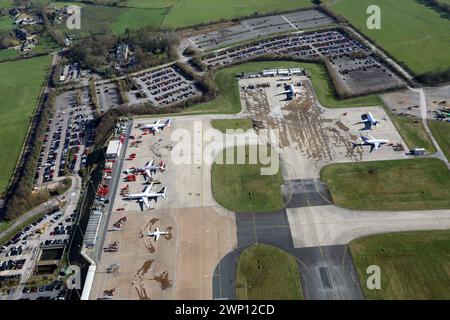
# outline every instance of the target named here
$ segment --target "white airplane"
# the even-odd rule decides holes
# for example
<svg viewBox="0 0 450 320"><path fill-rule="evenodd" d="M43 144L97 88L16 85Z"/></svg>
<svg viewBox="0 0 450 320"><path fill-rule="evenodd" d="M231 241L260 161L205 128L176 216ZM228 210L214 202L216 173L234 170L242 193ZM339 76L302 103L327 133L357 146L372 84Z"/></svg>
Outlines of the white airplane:
<svg viewBox="0 0 450 320"><path fill-rule="evenodd" d="M155 237L155 241L157 241L161 235L165 235L170 233L167 231L165 231L161 232L157 227L154 232L149 231L147 235L151 237Z"/></svg>
<svg viewBox="0 0 450 320"><path fill-rule="evenodd" d="M144 203L147 209L150 209L149 203L149 199L154 199L156 203L158 197L162 197L166 199L167 199L167 194L166 196L167 189L168 188L164 187L158 192L154 192L153 189L153 183L151 183L150 186L146 186L142 192L143 193L134 194L130 194L126 196L125 195L125 199L132 200L137 200L141 203Z"/></svg>
<svg viewBox="0 0 450 320"><path fill-rule="evenodd" d="M164 161L160 161L158 165L154 164L154 160L152 159L152 160L147 162L143 167L138 168L132 167L126 170L126 173L136 173L134 172L144 173L146 177L146 179L151 178L154 173L155 175L158 170L162 173L164 173L166 169L166 165Z"/></svg>
<svg viewBox="0 0 450 320"><path fill-rule="evenodd" d="M163 130L166 126L169 127L171 126L171 119L167 119L166 121L162 122L161 123L161 119L156 120L153 124L145 125L141 128L149 130L155 133L158 133Z"/></svg>
<svg viewBox="0 0 450 320"><path fill-rule="evenodd" d="M293 85L292 81L288 87L288 90L286 90L279 94L286 94L288 100L292 100L296 95L297 93L294 84Z"/></svg>
<svg viewBox="0 0 450 320"><path fill-rule="evenodd" d="M376 126L381 123L369 112L366 113L361 115L361 120L363 120L359 123L363 123L365 124L367 129L370 129L372 125L373 126Z"/></svg>
<svg viewBox="0 0 450 320"><path fill-rule="evenodd" d="M370 151L371 153L374 149L378 151L379 147L385 144L391 143L389 140L385 139L376 139L374 138L370 135L367 136L370 138L364 137L361 133L361 137L362 143L359 144L353 143L354 148L355 147L359 145L371 145L371 149Z"/></svg>

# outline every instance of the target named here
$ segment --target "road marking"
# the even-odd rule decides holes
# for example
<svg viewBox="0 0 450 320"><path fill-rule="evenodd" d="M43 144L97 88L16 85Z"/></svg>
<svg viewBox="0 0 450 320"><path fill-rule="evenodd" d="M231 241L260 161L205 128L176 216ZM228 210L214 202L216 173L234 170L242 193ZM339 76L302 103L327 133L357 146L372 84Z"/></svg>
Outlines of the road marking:
<svg viewBox="0 0 450 320"><path fill-rule="evenodd" d="M295 29L298 31L299 29L292 23L283 15L281 17L289 24Z"/></svg>

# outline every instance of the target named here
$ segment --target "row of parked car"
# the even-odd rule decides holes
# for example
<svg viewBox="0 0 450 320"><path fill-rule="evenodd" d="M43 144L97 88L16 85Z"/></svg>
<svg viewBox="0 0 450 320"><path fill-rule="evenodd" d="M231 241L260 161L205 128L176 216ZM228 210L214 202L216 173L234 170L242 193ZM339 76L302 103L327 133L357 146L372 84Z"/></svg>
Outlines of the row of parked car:
<svg viewBox="0 0 450 320"><path fill-rule="evenodd" d="M13 270L21 270L26 260L24 259L19 259L17 260L12 260L4 261L0 261L0 271Z"/></svg>

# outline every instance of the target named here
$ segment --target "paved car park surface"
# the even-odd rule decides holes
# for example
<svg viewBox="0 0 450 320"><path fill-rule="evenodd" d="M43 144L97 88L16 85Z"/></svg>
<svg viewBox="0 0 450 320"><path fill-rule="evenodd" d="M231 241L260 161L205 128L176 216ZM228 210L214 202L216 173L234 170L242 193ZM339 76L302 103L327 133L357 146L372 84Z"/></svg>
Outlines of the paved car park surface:
<svg viewBox="0 0 450 320"><path fill-rule="evenodd" d="M92 123L94 118L92 107L89 101L89 95L86 87L81 89L81 106L77 102L77 92L74 90L67 91L57 96L55 101L56 109L54 116L49 121L37 165L35 179L35 186L39 187L44 183L51 182L59 177L63 177L70 171L78 171L79 167L84 167L86 160L85 149L91 147L93 130ZM71 149L73 158L69 159L70 148Z"/></svg>
<svg viewBox="0 0 450 320"><path fill-rule="evenodd" d="M138 75L133 78L138 88L138 90L128 92L130 104L135 104L150 103L155 106L168 106L192 98L199 96L203 93L199 90L196 86L194 81L189 79L175 66L171 66L143 73Z"/></svg>
<svg viewBox="0 0 450 320"><path fill-rule="evenodd" d="M249 19L245 19L236 24L217 31L209 32L194 36L189 38L190 43L195 47L202 50L208 50L240 42L243 42L278 33L283 33L307 29L324 27L334 24L334 19L318 10L312 9L278 15L273 15L264 17Z"/></svg>
<svg viewBox="0 0 450 320"><path fill-rule="evenodd" d="M116 82L111 82L107 83L103 83L97 84L96 92L98 97L99 103L99 110L102 114L110 109L118 107L120 104L120 97L118 89Z"/></svg>
<svg viewBox="0 0 450 320"><path fill-rule="evenodd" d="M351 38L343 31L338 29L332 29L279 36L249 44L232 48L228 48L206 55L202 59L202 63L209 69L216 68L245 61L265 54L286 55L308 60L318 60L326 58L330 61L330 72L335 73L331 76L335 78L342 84L342 91L350 96L403 87L404 83L391 69L372 54L370 50L358 41Z"/></svg>

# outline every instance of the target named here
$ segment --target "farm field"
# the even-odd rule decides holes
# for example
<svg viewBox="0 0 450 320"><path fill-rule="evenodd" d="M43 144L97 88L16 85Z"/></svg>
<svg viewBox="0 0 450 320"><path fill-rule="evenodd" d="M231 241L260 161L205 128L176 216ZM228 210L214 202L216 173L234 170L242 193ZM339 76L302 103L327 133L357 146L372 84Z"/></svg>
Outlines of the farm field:
<svg viewBox="0 0 450 320"><path fill-rule="evenodd" d="M249 247L242 252L238 261L236 279L236 297L240 300L298 300L303 299L303 295L300 280L296 259L285 251L269 245L260 244Z"/></svg>
<svg viewBox="0 0 450 320"><path fill-rule="evenodd" d="M43 57L34 58L11 62L0 63L0 95L2 98L2 103L0 109L0 148L2 152L0 155L0 193L4 192L15 167L17 159L20 153L37 100L47 71L51 61L51 56L41 56Z"/></svg>
<svg viewBox="0 0 450 320"><path fill-rule="evenodd" d="M9 8L14 6L14 1L12 0L0 0L0 8Z"/></svg>
<svg viewBox="0 0 450 320"><path fill-rule="evenodd" d="M245 1L233 0L224 1L218 0L211 0L207 1L201 0L181 0L174 3L162 25L170 27L184 27L214 21L218 21L222 19L232 19L237 17L250 15L256 12L260 14L274 12L278 12L304 8L313 6L310 0L249 0Z"/></svg>
<svg viewBox="0 0 450 320"><path fill-rule="evenodd" d="M119 35L125 33L126 29L131 29L129 30L138 29L148 26L160 27L168 11L167 9L153 9L133 8L129 8L111 21L107 23L114 34Z"/></svg>
<svg viewBox="0 0 450 320"><path fill-rule="evenodd" d="M0 31L8 31L14 29L15 25L14 24L14 20L7 16L3 16L5 17L0 17Z"/></svg>
<svg viewBox="0 0 450 320"><path fill-rule="evenodd" d="M447 159L450 159L450 123L441 121L433 120L432 120L428 122L428 123L434 137L444 153L446 155Z"/></svg>
<svg viewBox="0 0 450 320"><path fill-rule="evenodd" d="M443 14L417 1L410 0L382 1L378 0L342 0L329 3L329 8L336 13L342 15L364 34L375 41L382 48L399 61L403 61L414 73L418 74L450 68L450 24L450 20L440 16ZM369 5L379 5L382 15L380 30L368 30L366 26L366 10Z"/></svg>
<svg viewBox="0 0 450 320"><path fill-rule="evenodd" d="M9 49L4 49L0 50L0 62L6 60L18 57L20 56L16 49L11 48Z"/></svg>
<svg viewBox="0 0 450 320"><path fill-rule="evenodd" d="M249 147L246 147L245 154L246 160L246 164L236 164L237 160L232 164L226 164L224 159L222 164L217 164L217 159L224 156L231 148L219 153L212 167L212 190L214 198L224 207L231 210L241 212L265 212L278 210L284 207L281 191L282 178L280 169L275 175L261 175L261 168L265 167L258 162L257 164L249 164ZM234 147L234 153L235 161L237 156L237 147ZM255 146L249 146L254 152L258 152Z"/></svg>
<svg viewBox="0 0 450 320"><path fill-rule="evenodd" d="M65 22L60 25L61 31L66 32L76 37L84 37L89 36L92 34L107 34L112 32L108 24L108 23L113 21L128 10L127 8L116 7L97 5L88 5L81 8L81 30L71 30L67 29Z"/></svg>
<svg viewBox="0 0 450 320"><path fill-rule="evenodd" d="M450 238L450 231L425 231L421 232L407 232L383 234L361 238L351 242L349 246L366 299L406 300L437 299L450 299L450 292L447 287L450 280L450 265L449 261L450 249L448 245ZM378 265L381 270L381 290L369 290L365 284L368 276L366 270L369 265Z"/></svg>
<svg viewBox="0 0 450 320"><path fill-rule="evenodd" d="M219 90L219 95L212 101L204 103L185 109L182 113L192 114L193 113L237 113L241 111L238 82L235 76L243 72L258 72L264 69L277 68L288 68L301 67L307 70L319 101L324 106L330 108L371 106L382 105L381 101L377 95L373 95L349 99L338 99L336 95L327 71L324 65L312 63L301 63L289 61L265 61L261 62L254 62L246 63L223 69L218 70L214 76L214 81Z"/></svg>
<svg viewBox="0 0 450 320"><path fill-rule="evenodd" d="M336 205L352 209L371 210L417 210L446 209L450 208L450 172L442 161L432 158L426 159L419 159L384 161L337 164L327 165L321 171L321 180L327 183L333 200Z"/></svg>

